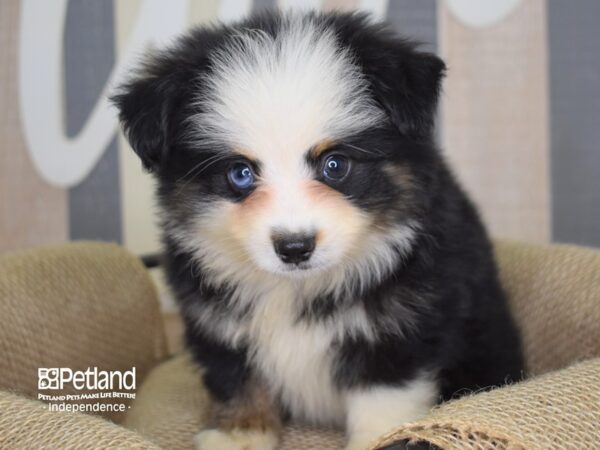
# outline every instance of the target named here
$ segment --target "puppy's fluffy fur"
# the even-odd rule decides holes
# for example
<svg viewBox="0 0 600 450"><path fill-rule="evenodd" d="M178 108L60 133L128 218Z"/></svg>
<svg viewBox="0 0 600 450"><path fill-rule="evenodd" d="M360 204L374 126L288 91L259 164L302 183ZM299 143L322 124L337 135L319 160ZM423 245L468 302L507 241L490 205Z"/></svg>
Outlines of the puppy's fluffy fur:
<svg viewBox="0 0 600 450"><path fill-rule="evenodd" d="M256 16L234 25L195 29L164 51L152 56L114 98L125 132L145 167L156 175L167 259L166 270L187 326L187 343L204 370L204 380L215 401L214 428L198 435L198 448L265 449L276 447L278 425L287 418L327 425L345 425L349 436L348 449L360 449L389 428L422 416L438 401L519 378L522 366L519 340L498 281L490 244L474 207L458 185L433 142L432 128L444 65L436 56L416 51L415 45L359 14L272 15ZM292 263L275 243L282 238L292 252L309 239L311 243ZM242 189L236 184L235 176L252 183Z"/></svg>

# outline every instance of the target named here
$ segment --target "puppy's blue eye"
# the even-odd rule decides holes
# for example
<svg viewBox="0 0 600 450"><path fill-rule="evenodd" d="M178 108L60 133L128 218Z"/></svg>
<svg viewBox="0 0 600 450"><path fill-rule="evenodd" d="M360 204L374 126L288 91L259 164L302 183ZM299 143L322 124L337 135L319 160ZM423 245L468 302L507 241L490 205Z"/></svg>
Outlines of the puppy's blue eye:
<svg viewBox="0 0 600 450"><path fill-rule="evenodd" d="M322 171L324 177L329 180L334 181L339 181L345 177L349 173L350 167L350 161L346 157L339 155L331 155L325 159Z"/></svg>
<svg viewBox="0 0 600 450"><path fill-rule="evenodd" d="M247 163L237 162L229 169L228 176L229 181L232 187L237 190L246 190L253 186L255 180L255 176L253 171Z"/></svg>

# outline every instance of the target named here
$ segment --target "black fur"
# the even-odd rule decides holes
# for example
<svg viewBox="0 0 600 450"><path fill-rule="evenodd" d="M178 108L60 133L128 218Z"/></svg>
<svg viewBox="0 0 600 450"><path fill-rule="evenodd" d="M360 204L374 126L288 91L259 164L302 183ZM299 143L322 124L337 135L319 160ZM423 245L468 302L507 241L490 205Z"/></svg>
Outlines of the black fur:
<svg viewBox="0 0 600 450"><path fill-rule="evenodd" d="M317 321L335 317L336 313L359 302L363 305L370 320L383 330L375 343L352 336L335 343L335 381L341 388L380 384L401 385L425 369L438 374L443 399L521 379L522 364L520 342L497 277L491 246L476 210L460 188L433 143L432 130L444 65L435 55L420 53L411 42L397 38L383 26L370 24L363 15L335 13L312 16L334 30L341 46L349 48L367 79L374 99L386 111L389 120L378 128L340 141L334 151L352 157L352 176L333 186L360 208L378 218L383 226L414 219L422 225L412 250L383 282L363 288L354 285L352 295L337 299L328 293L314 300L298 314L298 321ZM255 28L275 36L279 15L267 13L230 26L197 29L180 39L174 47L150 59L141 72L114 97L126 135L146 168L156 173L160 205L166 218L186 224L191 214L185 203L196 194L204 206L216 199L243 200L229 188L223 173L230 159L208 166L201 176L180 184L191 169L214 155L214 150L198 142L192 149L187 139L190 116L198 112L192 99L203 86L197 81L212 75L207 56L240 29ZM165 230L168 278L186 319L188 344L205 368L205 382L216 397L224 401L236 394L251 372L251 358L243 347L233 349L198 327L196 320L197 308L209 310L216 320L228 314L241 321L248 312L229 302L230 286L212 286L206 283L191 255ZM394 177L394 170L405 170L409 176L404 184ZM321 159L308 157L318 180ZM385 332L405 321L404 333ZM375 150L367 155L360 150L365 148Z"/></svg>

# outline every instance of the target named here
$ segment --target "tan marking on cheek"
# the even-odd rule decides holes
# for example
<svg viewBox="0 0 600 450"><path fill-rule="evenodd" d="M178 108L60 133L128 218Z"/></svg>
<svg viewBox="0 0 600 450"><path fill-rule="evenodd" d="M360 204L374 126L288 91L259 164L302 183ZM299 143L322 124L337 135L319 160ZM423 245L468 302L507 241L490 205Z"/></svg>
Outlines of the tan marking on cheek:
<svg viewBox="0 0 600 450"><path fill-rule="evenodd" d="M310 180L305 183L303 187L309 200L314 203L320 203L337 204L341 207L345 205L352 207L341 193L322 183L315 180Z"/></svg>
<svg viewBox="0 0 600 450"><path fill-rule="evenodd" d="M337 142L332 139L325 139L314 145L310 150L310 152L313 157L317 157L319 156L328 150L336 144L336 143Z"/></svg>
<svg viewBox="0 0 600 450"><path fill-rule="evenodd" d="M237 264L244 265L248 263L248 256L244 244L252 234L250 227L251 223L240 216L240 204L236 204L226 201L222 201L219 205L215 205L213 211L205 214L198 224L198 231L202 237L210 242L209 246L218 250L219 257L224 257L228 264ZM215 261L206 261L210 264Z"/></svg>
<svg viewBox="0 0 600 450"><path fill-rule="evenodd" d="M237 206L229 203L223 203L213 215L207 219L203 219L205 223L202 227L202 231L206 238L219 246L219 251L241 264L245 263L247 258L240 245L242 236L236 231L239 226L236 220L237 214Z"/></svg>
<svg viewBox="0 0 600 450"><path fill-rule="evenodd" d="M403 164L397 163L389 163L383 166L384 172L389 176L391 180L400 190L396 203L385 210L377 212L378 220L380 227L392 223L399 214L405 217L415 215L418 211L419 207L416 202L417 193L420 188L414 175L409 167Z"/></svg>
<svg viewBox="0 0 600 450"><path fill-rule="evenodd" d="M389 163L384 165L383 169L391 178L392 182L406 190L414 190L415 186L415 181L414 177L409 168L404 165L400 164Z"/></svg>
<svg viewBox="0 0 600 450"><path fill-rule="evenodd" d="M249 241L256 235L262 219L267 214L271 204L272 195L271 190L261 186L256 189L245 199L238 203L234 203L223 201L211 216L206 218L201 228L204 236L216 245L221 253L235 263L243 265L248 263L249 257L246 248Z"/></svg>
<svg viewBox="0 0 600 450"><path fill-rule="evenodd" d="M324 234L322 230L317 230L315 236L315 241L316 245L319 245L323 239L324 238Z"/></svg>
<svg viewBox="0 0 600 450"><path fill-rule="evenodd" d="M239 240L243 242L248 238L254 228L254 224L257 219L265 215L270 207L273 199L272 189L262 186L254 190L248 197L238 204L234 205L232 213L230 217L230 229L235 237Z"/></svg>
<svg viewBox="0 0 600 450"><path fill-rule="evenodd" d="M371 220L369 216L361 211L340 193L326 185L311 179L303 187L309 200L316 210L320 210L321 214L327 215L329 224L333 222L336 224L335 229L321 229L317 230L317 242L326 240L329 233L333 233L341 235L351 240L359 239L365 236L370 230Z"/></svg>
<svg viewBox="0 0 600 450"><path fill-rule="evenodd" d="M248 220L248 217L255 217L266 211L269 207L273 197L273 193L271 188L260 186L253 191L249 196L237 205L237 214L241 220Z"/></svg>

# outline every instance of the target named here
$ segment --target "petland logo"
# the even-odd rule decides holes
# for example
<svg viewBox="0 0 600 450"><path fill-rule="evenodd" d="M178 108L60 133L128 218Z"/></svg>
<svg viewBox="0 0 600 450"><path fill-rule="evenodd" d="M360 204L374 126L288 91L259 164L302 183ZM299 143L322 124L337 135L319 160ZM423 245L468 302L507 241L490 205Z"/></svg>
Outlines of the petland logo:
<svg viewBox="0 0 600 450"><path fill-rule="evenodd" d="M75 371L69 368L38 368L38 390L60 390L70 386L76 390L136 390L136 368L126 371L109 371L99 370L98 367L89 367L84 371Z"/></svg>

